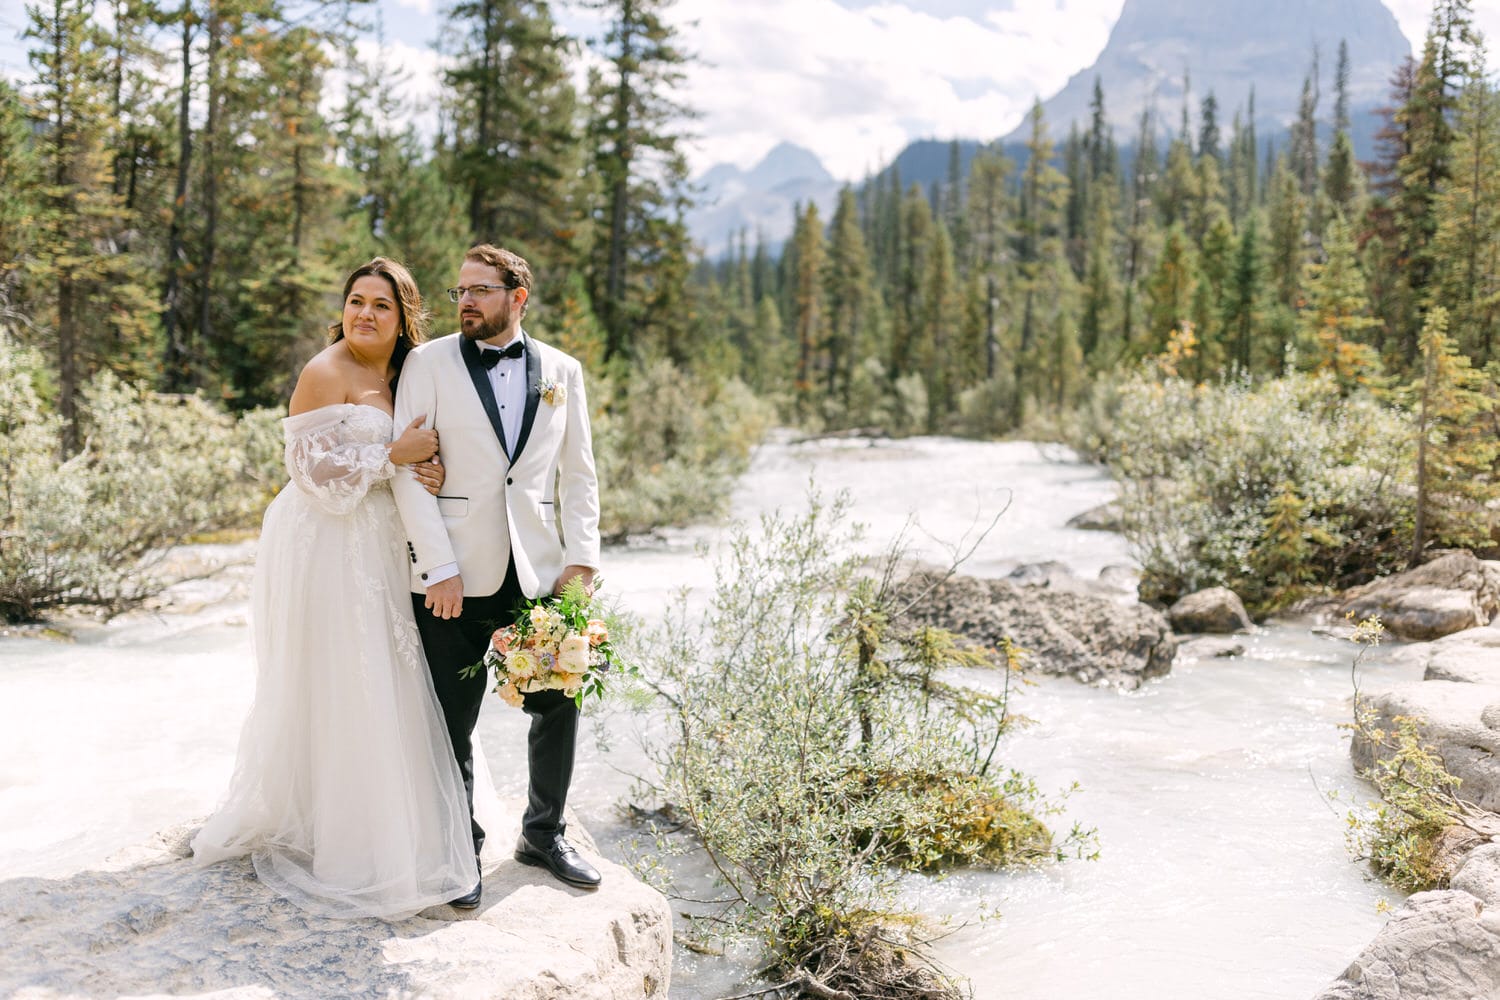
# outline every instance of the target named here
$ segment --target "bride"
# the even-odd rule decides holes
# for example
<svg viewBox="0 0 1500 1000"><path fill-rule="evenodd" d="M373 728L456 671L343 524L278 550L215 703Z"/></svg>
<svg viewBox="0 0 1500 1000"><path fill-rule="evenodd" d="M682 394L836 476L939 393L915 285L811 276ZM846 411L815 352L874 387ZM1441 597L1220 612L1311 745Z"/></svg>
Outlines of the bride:
<svg viewBox="0 0 1500 1000"><path fill-rule="evenodd" d="M331 343L301 371L284 424L286 462L291 480L266 510L252 585L252 617L257 676L255 702L243 730L227 798L191 841L196 860L204 865L249 853L260 881L308 911L329 916L401 917L469 893L479 880L465 793L423 656L410 602L403 532L389 482L435 454L438 436L418 419L393 435L393 391L406 353L423 339L421 295L407 269L379 256L354 271L345 283L342 321L330 327Z"/></svg>

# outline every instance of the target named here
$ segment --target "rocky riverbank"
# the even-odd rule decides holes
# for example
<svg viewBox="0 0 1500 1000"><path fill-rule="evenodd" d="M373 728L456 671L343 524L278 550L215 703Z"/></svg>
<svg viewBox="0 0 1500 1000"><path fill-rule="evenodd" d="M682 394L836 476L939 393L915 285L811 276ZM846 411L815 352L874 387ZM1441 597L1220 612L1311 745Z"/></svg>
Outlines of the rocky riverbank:
<svg viewBox="0 0 1500 1000"><path fill-rule="evenodd" d="M1375 615L1396 637L1414 640L1401 654L1424 669L1422 680L1359 693L1361 704L1373 713L1369 729L1392 732L1402 718L1415 720L1423 746L1440 757L1445 771L1461 780L1455 794L1463 801L1462 816L1445 831L1437 846L1439 865L1446 869L1446 888L1412 894L1375 938L1316 1000L1463 1000L1500 995L1500 773L1500 561L1482 560L1467 552L1449 552L1409 571L1356 588L1343 596L1336 613L1358 621ZM1351 759L1362 774L1397 751L1371 740L1366 731L1356 730L1351 743Z"/></svg>
<svg viewBox="0 0 1500 1000"><path fill-rule="evenodd" d="M1446 888L1414 894L1394 914L1375 938L1316 1000L1464 1000L1500 996L1500 662L1500 563L1453 551L1405 573L1374 582L1321 605L1310 620L1318 629L1339 628L1346 617L1378 616L1394 636L1412 641L1399 654L1424 668L1423 680L1360 693L1364 704L1375 711L1373 726L1390 731L1398 718L1418 718L1422 739L1461 782L1458 795L1473 806L1442 838L1448 873ZM917 617L989 646L1006 637L1031 651L1028 668L1129 691L1168 672L1178 651L1201 658L1243 655L1239 635L1256 629L1236 594L1219 587L1186 596L1163 613L1135 602L1106 571L1100 580L1080 580L1054 564L1023 566L1004 581L919 574L911 582L927 593ZM1363 773L1389 751L1356 734L1350 747L1353 764Z"/></svg>
<svg viewBox="0 0 1500 1000"><path fill-rule="evenodd" d="M667 997L671 965L671 915L665 898L598 854L586 832L573 823L568 833L602 870L604 885L594 894L566 887L542 871L508 860L486 866L484 903L470 914L439 905L403 921L335 920L310 916L260 886L247 860L199 869L191 862L187 845L196 823L175 828L92 869L61 878L15 878L0 883L0 995L9 997L203 995L236 1000L271 996L462 997L501 1000L635 1000Z"/></svg>

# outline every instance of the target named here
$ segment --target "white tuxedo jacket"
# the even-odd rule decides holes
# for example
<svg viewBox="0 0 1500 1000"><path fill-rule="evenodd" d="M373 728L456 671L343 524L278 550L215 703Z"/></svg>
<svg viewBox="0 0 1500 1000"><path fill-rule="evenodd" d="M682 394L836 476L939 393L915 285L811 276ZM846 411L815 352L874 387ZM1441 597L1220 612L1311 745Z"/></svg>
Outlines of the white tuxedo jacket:
<svg viewBox="0 0 1500 1000"><path fill-rule="evenodd" d="M512 557L521 588L529 598L549 593L566 565L599 566L598 491L581 366L575 359L524 334L527 394L515 455L507 455L497 404L477 346L457 333L420 345L407 356L398 382L394 427L405 428L417 415L427 415L426 427L436 429L446 477L440 497L429 494L412 475L394 476L393 490L408 537L413 592L425 593L427 572L456 561L468 597L488 596L499 590ZM538 385L549 382L561 387L564 398L552 404L542 400Z"/></svg>

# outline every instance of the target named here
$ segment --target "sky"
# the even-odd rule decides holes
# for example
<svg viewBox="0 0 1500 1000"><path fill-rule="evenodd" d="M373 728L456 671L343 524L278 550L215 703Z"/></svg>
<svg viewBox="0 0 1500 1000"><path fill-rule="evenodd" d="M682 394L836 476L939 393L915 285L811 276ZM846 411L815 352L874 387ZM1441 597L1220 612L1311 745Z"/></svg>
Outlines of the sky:
<svg viewBox="0 0 1500 1000"><path fill-rule="evenodd" d="M1125 0L678 0L671 12L685 48L696 55L677 98L699 114L687 127L694 136L687 149L694 174L722 161L748 167L783 140L811 149L839 180L855 180L884 165L912 139L993 138L1017 126L1035 97L1047 98L1100 53ZM410 71L409 95L417 105L429 105L438 88L438 60L430 45L444 0L377 0L390 61ZM12 78L29 77L24 44L15 38L25 23L24 0L0 0L0 72ZM1431 7L1431 0L1384 0L1418 51ZM598 22L566 0L554 0L554 9L565 30L582 38L599 34ZM1500 40L1500 0L1472 0L1476 24L1489 40Z"/></svg>

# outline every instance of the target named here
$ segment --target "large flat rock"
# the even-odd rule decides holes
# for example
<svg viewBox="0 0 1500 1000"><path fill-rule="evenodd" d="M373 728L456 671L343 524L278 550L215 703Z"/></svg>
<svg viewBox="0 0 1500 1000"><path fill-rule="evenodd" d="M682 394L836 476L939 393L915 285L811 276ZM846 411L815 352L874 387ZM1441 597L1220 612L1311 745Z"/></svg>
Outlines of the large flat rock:
<svg viewBox="0 0 1500 1000"><path fill-rule="evenodd" d="M1431 891L1412 895L1366 948L1316 1000L1476 1000L1500 996L1500 909L1487 907L1483 901L1464 891Z"/></svg>
<svg viewBox="0 0 1500 1000"><path fill-rule="evenodd" d="M1500 611L1500 562L1479 559L1467 551L1457 551L1445 554L1413 569L1354 588L1347 592L1338 613L1361 619L1374 615L1379 617L1389 631L1400 637L1415 640L1431 640L1467 629L1487 625Z"/></svg>
<svg viewBox="0 0 1500 1000"><path fill-rule="evenodd" d="M1413 647L1412 654L1425 669L1424 679L1456 681L1500 686L1500 626L1491 625L1486 627L1469 629L1448 635L1438 640Z"/></svg>
<svg viewBox="0 0 1500 1000"><path fill-rule="evenodd" d="M483 905L467 914L442 905L403 921L341 920L310 916L260 885L247 859L198 869L188 857L187 843L194 826L179 827L103 867L59 879L17 878L0 883L0 997L31 998L213 995L220 1000L264 1000L269 997L411 997L492 1000L633 1000L667 996L671 957L671 915L665 898L598 854L585 832L571 824L568 835L600 868L604 885L595 893L566 887L542 870L507 860L486 866Z"/></svg>

